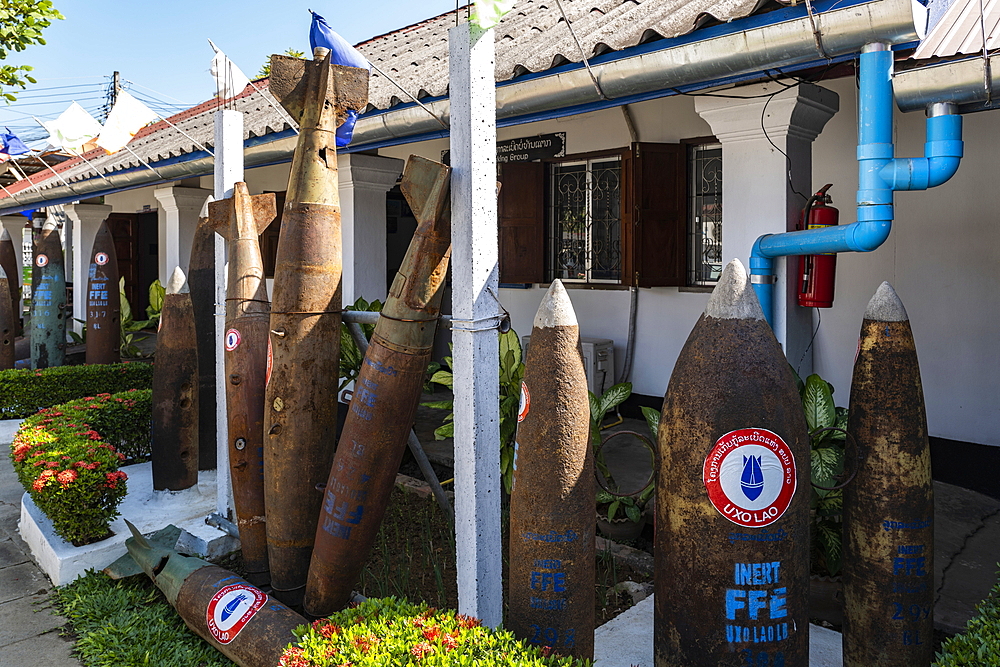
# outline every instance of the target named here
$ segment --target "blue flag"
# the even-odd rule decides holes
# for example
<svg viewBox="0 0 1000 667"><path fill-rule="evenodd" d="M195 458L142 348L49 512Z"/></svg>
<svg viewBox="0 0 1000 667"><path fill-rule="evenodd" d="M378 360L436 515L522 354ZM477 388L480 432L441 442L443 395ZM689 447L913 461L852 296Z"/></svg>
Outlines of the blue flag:
<svg viewBox="0 0 1000 667"><path fill-rule="evenodd" d="M312 21L310 31L310 48L323 47L331 51L331 63L337 65L363 68L370 71L370 65L365 57L331 28L322 16L312 11ZM355 125L358 115L355 110L348 110L345 122L336 131L336 147L345 147L351 142Z"/></svg>
<svg viewBox="0 0 1000 667"><path fill-rule="evenodd" d="M7 128L5 133L0 133L0 159L4 160L16 155L20 155L31 151L20 139Z"/></svg>

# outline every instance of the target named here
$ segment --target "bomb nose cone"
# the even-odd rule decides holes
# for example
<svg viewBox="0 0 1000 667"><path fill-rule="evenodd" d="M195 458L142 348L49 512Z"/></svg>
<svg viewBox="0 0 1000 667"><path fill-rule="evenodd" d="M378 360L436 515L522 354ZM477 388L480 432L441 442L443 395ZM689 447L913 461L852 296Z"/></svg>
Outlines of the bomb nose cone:
<svg viewBox="0 0 1000 667"><path fill-rule="evenodd" d="M897 322L908 321L908 316L904 306L893 288L888 282L884 281L878 288L868 304L864 316L868 320L884 322Z"/></svg>
<svg viewBox="0 0 1000 667"><path fill-rule="evenodd" d="M209 217L209 204L215 201L215 196L209 195L206 200L199 214L199 218L205 218Z"/></svg>
<svg viewBox="0 0 1000 667"><path fill-rule="evenodd" d="M5 280L7 279L7 275L2 266L0 266L0 280Z"/></svg>
<svg viewBox="0 0 1000 667"><path fill-rule="evenodd" d="M571 302L561 280L555 279L544 296L536 313L533 326L539 328L550 328L560 326L577 326L578 322Z"/></svg>
<svg viewBox="0 0 1000 667"><path fill-rule="evenodd" d="M12 239L8 231L4 228L0 234L0 242L5 241L11 241Z"/></svg>
<svg viewBox="0 0 1000 667"><path fill-rule="evenodd" d="M53 220L49 219L44 223L42 227L42 231L51 231L57 229L57 225Z"/></svg>
<svg viewBox="0 0 1000 667"><path fill-rule="evenodd" d="M165 288L165 294L180 294L189 293L186 277L182 269L178 265L175 269Z"/></svg>
<svg viewBox="0 0 1000 667"><path fill-rule="evenodd" d="M764 315L757 298L752 288L747 271L739 259L733 259L724 269L708 301L705 311L705 315L719 319L736 319L765 320Z"/></svg>

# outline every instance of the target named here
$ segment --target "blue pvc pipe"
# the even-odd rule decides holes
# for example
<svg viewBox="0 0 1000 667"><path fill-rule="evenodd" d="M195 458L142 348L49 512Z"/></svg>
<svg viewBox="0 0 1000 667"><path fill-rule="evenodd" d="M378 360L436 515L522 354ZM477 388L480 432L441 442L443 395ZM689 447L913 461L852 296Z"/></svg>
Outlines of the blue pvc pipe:
<svg viewBox="0 0 1000 667"><path fill-rule="evenodd" d="M942 184L952 177L957 170L963 153L962 120L951 105L935 105L926 123L925 158L895 158L892 137L893 94L891 85L892 53L884 44L867 45L860 57L859 140L857 151L859 186L857 194L857 222L846 225L760 236L753 245L749 264L753 285L767 320L773 325L773 289L774 257L845 252L869 252L878 248L888 238L893 218L893 192L899 190L922 190Z"/></svg>

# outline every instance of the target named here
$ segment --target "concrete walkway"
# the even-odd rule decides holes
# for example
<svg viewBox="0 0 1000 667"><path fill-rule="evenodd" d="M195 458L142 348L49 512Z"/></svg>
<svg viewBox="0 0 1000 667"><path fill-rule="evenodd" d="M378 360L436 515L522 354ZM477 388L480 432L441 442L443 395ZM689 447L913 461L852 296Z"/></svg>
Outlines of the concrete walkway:
<svg viewBox="0 0 1000 667"><path fill-rule="evenodd" d="M21 508L20 502L23 490L16 477L8 455L8 446L16 429L17 421L0 421L0 667L76 667L81 664L69 654L73 644L60 636L59 630L67 621L53 614L48 603L48 594L51 584L30 558L27 547L18 535L17 526Z"/></svg>

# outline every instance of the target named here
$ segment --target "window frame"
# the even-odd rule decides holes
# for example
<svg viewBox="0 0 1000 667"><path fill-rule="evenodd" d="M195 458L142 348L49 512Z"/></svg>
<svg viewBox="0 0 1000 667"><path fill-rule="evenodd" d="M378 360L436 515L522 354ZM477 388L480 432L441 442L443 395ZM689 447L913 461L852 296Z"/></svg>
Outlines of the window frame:
<svg viewBox="0 0 1000 667"><path fill-rule="evenodd" d="M698 272L695 264L698 254L694 243L695 231L695 199L696 195L691 185L695 175L694 162L695 152L703 147L716 145L721 149L723 144L717 137L710 135L698 137L682 139L680 143L685 146L686 153L685 178L687 189L685 198L686 222L685 242L687 249L687 260L685 268L685 282L687 287L694 288L711 288L715 286L718 280L698 280ZM720 229L719 242L720 249L724 231L721 218L719 224ZM719 205L721 210L723 189L719 188ZM724 163L719 167L724 179Z"/></svg>

